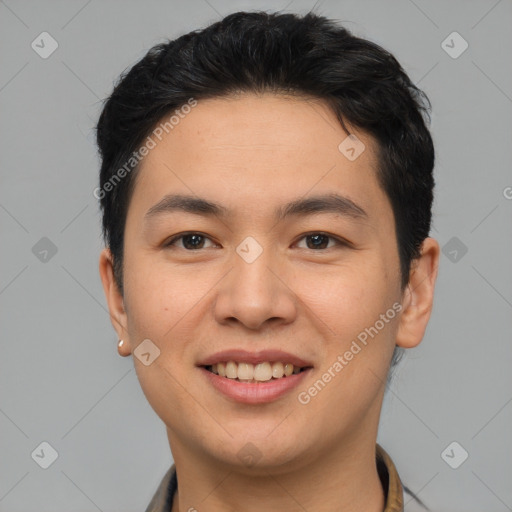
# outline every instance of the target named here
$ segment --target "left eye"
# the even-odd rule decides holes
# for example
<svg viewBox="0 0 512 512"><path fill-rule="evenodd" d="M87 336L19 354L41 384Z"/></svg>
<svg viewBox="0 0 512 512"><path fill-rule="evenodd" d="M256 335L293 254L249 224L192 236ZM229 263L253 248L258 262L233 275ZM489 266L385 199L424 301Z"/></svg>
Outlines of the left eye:
<svg viewBox="0 0 512 512"><path fill-rule="evenodd" d="M329 239L334 241L334 245L345 245L342 241L332 236L328 235L324 233L313 233L305 235L301 240L307 240L306 244L307 246L306 248L315 250L320 249L326 249L329 242Z"/></svg>

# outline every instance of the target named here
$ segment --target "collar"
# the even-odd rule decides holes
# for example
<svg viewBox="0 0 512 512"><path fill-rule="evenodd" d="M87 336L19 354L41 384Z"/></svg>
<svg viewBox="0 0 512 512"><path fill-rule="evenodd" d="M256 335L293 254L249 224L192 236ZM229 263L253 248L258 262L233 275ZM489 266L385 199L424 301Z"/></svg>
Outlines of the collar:
<svg viewBox="0 0 512 512"><path fill-rule="evenodd" d="M392 460L385 450L377 443L376 446L376 460L378 473L385 493L385 507L383 512L404 512L403 499L403 488L396 468ZM173 464L165 474L145 512L170 512L174 494L177 488L177 481L175 465Z"/></svg>

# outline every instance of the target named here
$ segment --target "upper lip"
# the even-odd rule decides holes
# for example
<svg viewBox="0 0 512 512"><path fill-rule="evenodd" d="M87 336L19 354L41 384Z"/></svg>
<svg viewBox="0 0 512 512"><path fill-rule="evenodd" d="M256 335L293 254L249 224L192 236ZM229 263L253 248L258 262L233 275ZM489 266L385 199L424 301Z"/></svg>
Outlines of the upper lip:
<svg viewBox="0 0 512 512"><path fill-rule="evenodd" d="M226 362L231 361L256 364L266 362L275 362L290 363L297 367L311 367L312 364L295 355L279 350L274 349L257 351L250 352L242 349L231 349L217 352L201 360L198 366L208 366L222 362Z"/></svg>

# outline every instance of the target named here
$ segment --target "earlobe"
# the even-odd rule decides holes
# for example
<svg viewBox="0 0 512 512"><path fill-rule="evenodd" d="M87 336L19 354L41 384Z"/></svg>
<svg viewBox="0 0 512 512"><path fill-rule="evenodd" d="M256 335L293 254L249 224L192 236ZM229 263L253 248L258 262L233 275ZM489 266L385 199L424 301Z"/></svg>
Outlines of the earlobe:
<svg viewBox="0 0 512 512"><path fill-rule="evenodd" d="M118 349L119 355L125 357L131 354L129 347L128 348L128 344L125 343L124 340L120 339L118 342Z"/></svg>
<svg viewBox="0 0 512 512"><path fill-rule="evenodd" d="M435 283L437 277L440 251L438 242L432 238L426 238L422 244L420 256L412 262L409 282L404 292L402 304L403 308L399 323L396 342L399 347L410 348L417 346L422 340L430 317L433 305Z"/></svg>
<svg viewBox="0 0 512 512"><path fill-rule="evenodd" d="M131 352L127 328L127 319L123 297L120 292L114 277L113 266L113 259L111 251L107 248L101 251L99 262L99 271L107 303L110 315L110 319L120 341L123 340L122 344L118 345L119 355L128 356Z"/></svg>

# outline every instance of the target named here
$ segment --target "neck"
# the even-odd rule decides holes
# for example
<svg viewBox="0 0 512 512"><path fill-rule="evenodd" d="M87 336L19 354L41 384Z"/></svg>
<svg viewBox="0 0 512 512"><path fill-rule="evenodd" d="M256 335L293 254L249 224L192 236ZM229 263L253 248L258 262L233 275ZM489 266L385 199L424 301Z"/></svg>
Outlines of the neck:
<svg viewBox="0 0 512 512"><path fill-rule="evenodd" d="M310 512L383 512L385 505L384 491L376 468L375 447L375 437L366 435L366 441L355 439L340 444L338 449L316 454L308 463L285 472L274 471L270 468L252 475L245 472L238 472L236 467L213 461L208 461L202 456L192 453L173 443L173 453L178 475L179 489L174 498L172 512L223 512L230 511L259 512L263 510L279 510L283 512L302 510Z"/></svg>

